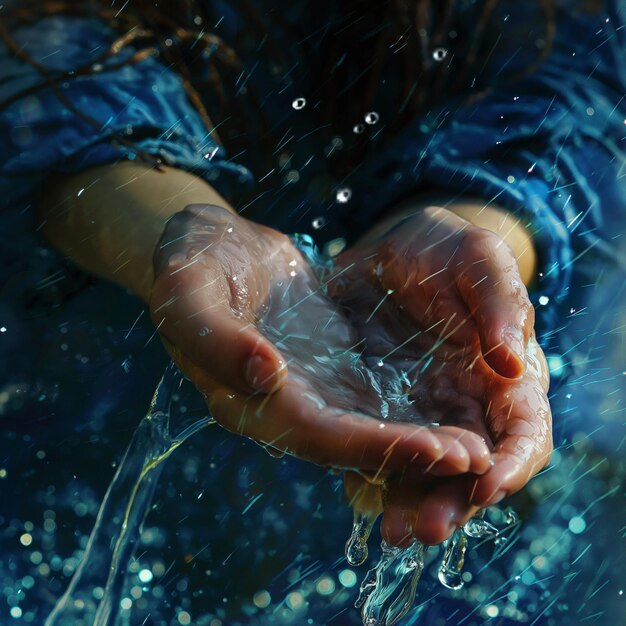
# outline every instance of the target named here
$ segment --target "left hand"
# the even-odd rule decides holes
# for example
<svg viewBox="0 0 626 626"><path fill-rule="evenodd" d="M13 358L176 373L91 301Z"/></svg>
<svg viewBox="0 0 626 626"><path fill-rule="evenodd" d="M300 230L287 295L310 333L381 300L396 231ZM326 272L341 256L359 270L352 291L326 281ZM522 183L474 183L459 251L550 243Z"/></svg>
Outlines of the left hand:
<svg viewBox="0 0 626 626"><path fill-rule="evenodd" d="M381 531L388 542L402 546L414 537L428 544L440 543L481 508L495 503L523 487L548 461L552 451L551 414L547 396L549 377L546 360L533 334L534 312L512 251L496 233L475 226L444 208L429 207L405 220L373 242L358 244L337 258L339 278L330 282L332 297L345 306L361 337L367 337L365 354L385 365L386 359L393 351L393 363L404 360L403 370L410 373L410 394L418 411L429 420L466 429L484 437L493 448L493 467L483 476L468 474L451 478L435 477L413 470L386 479L383 489L384 512ZM348 496L353 497L365 483L353 476L347 483Z"/></svg>

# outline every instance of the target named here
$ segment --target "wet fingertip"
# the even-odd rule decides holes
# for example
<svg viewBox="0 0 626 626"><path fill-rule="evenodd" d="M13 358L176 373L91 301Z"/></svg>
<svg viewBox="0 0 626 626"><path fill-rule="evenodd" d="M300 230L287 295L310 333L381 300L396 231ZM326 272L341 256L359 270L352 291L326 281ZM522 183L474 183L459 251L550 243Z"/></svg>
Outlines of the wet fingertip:
<svg viewBox="0 0 626 626"><path fill-rule="evenodd" d="M428 438L428 450L421 453L414 458L418 459L419 458L422 463L428 460L433 463L435 463L442 459L444 455L444 448L442 443L438 437L433 433L429 431Z"/></svg>
<svg viewBox="0 0 626 626"><path fill-rule="evenodd" d="M494 461L489 452L486 456L482 456L473 460L470 470L473 474L482 475L486 474L494 465Z"/></svg>
<svg viewBox="0 0 626 626"><path fill-rule="evenodd" d="M284 382L286 374L280 364L283 363L280 359L278 363L264 355L259 354L255 354L248 359L245 371L245 379L247 384L254 390L264 393L271 393L279 388Z"/></svg>
<svg viewBox="0 0 626 626"><path fill-rule="evenodd" d="M470 496L470 502L477 507L481 507L493 506L499 503L508 495L506 490L498 486L495 490L493 489L486 491L484 486L481 486L480 481L477 481L475 488Z"/></svg>
<svg viewBox="0 0 626 626"><path fill-rule="evenodd" d="M413 527L408 512L393 509L384 512L380 530L383 538L389 544L400 547L407 547L413 539Z"/></svg>
<svg viewBox="0 0 626 626"><path fill-rule="evenodd" d="M495 506L500 502L507 496L507 492L504 490L497 490L491 494L487 497L482 500L484 501L477 505L483 507L490 506Z"/></svg>
<svg viewBox="0 0 626 626"><path fill-rule="evenodd" d="M448 539L455 531L459 525L454 521L446 522L442 520L440 523L427 521L423 523L416 524L413 529L413 536L419 541L427 545L439 545Z"/></svg>

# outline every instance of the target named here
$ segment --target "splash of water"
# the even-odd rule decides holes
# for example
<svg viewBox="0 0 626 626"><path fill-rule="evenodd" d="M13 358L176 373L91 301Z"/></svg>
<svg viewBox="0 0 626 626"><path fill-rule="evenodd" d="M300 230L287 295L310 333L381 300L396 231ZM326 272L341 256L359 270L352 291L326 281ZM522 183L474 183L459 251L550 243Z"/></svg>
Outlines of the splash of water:
<svg viewBox="0 0 626 626"><path fill-rule="evenodd" d="M408 611L411 607L415 598L416 590L424 565L424 561L428 548L423 544L415 540L406 548L400 548L389 544L383 540L381 544L382 554L378 563L374 569L370 570L360 588L360 594L355 604L361 611L364 626L391 626L399 621Z"/></svg>
<svg viewBox="0 0 626 626"><path fill-rule="evenodd" d="M360 513L355 513L352 532L346 544L345 551L346 559L350 565L355 566L363 564L366 560L368 556L368 547L367 543L375 520L371 516Z"/></svg>
<svg viewBox="0 0 626 626"><path fill-rule="evenodd" d="M164 462L184 441L213 421L211 417L204 417L191 423L170 424L170 407L172 394L183 379L174 365L170 363L155 391L149 410L138 426L102 502L82 560L68 587L45 622L45 626L110 626L116 622L129 564L140 537L143 523L149 509ZM93 593L94 587L101 587L105 590L101 600L95 600Z"/></svg>

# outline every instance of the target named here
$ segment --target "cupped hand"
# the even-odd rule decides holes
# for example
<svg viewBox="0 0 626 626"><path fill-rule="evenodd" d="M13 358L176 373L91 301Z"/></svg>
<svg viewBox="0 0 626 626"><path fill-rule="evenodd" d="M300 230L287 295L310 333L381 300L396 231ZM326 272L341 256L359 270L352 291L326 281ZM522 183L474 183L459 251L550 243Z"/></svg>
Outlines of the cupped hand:
<svg viewBox="0 0 626 626"><path fill-rule="evenodd" d="M384 422L377 419L384 408L372 381L380 381L360 359L362 339L340 309L328 296L297 249L286 236L213 205L191 205L171 219L155 252L155 279L150 301L151 316L172 358L205 396L214 417L223 427L251 438L267 447L327 466L356 469L380 476L411 467L446 475L472 471L479 473L487 471L489 451L478 435L455 426L431 428L424 423L413 424Z"/></svg>
<svg viewBox="0 0 626 626"><path fill-rule="evenodd" d="M382 489L384 508L382 534L391 543L402 545L416 537L426 543L440 543L481 508L495 503L523 487L533 475L547 463L552 450L550 407L547 398L549 378L546 361L533 333L533 310L511 249L496 234L474 226L444 208L432 207L416 213L376 240L354 246L337 259L337 280L331 282L333 297L346 308L348 316L367 346L364 357L402 372L417 410L428 420L470 431L484 438L493 449L492 468L482 476L465 475L452 478L436 478L415 467L387 479ZM349 497L355 500L364 483L351 478L347 485Z"/></svg>

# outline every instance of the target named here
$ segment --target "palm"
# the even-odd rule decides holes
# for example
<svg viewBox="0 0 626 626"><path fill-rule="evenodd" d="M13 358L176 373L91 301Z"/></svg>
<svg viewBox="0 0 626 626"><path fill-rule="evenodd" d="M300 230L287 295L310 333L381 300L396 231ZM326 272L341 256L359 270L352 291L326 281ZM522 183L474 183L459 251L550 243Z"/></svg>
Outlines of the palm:
<svg viewBox="0 0 626 626"><path fill-rule="evenodd" d="M354 325L348 322L339 307L327 297L299 252L280 234L237 217L212 213L209 221L195 217L174 226L170 232L172 248L160 267L151 304L152 314L174 359L205 395L215 417L224 426L267 445L325 465L352 467L371 472L396 470L407 465L433 466L445 473L487 470L487 449L479 438L454 427L433 429L377 421L384 412L384 400L374 389L380 373L373 374L361 359L362 342ZM271 395L255 393L238 378L241 358L262 354L264 359L281 358L287 362ZM413 420L423 420L409 403L405 405Z"/></svg>
<svg viewBox="0 0 626 626"><path fill-rule="evenodd" d="M490 441L484 418L488 390L496 375L485 362L476 343L459 344L455 337L463 320L455 320L454 315L428 326L412 319L393 300L369 283L355 281L337 298L346 308L364 346L363 359L373 370L377 371L389 381L398 380L403 382L407 400L411 403L411 412L399 412L391 418L411 421L417 418L427 422L470 430Z"/></svg>
<svg viewBox="0 0 626 626"><path fill-rule="evenodd" d="M511 253L493 234L477 229L443 209L424 211L405 227L372 244L356 246L337 260L341 279L334 282L333 294L350 312L350 319L365 340L367 360L397 373L401 372L415 405L426 419L481 435L493 446L495 467L479 480L465 478L429 483L414 476L388 488L386 518L393 518L393 508L414 510L413 530L431 542L444 539L449 532L444 524L425 532L416 521L419 509L441 509L441 501L449 498L452 509L446 513L459 524L476 511L475 505L487 505L522 487L547 460L551 449L549 404L546 396L548 381L546 362L532 332L532 310ZM399 540L399 534L390 529L392 540ZM382 527L398 526L397 520L387 525ZM421 519L438 517L434 513Z"/></svg>

